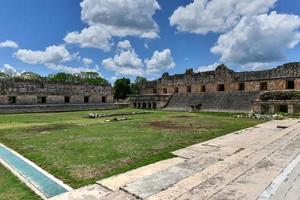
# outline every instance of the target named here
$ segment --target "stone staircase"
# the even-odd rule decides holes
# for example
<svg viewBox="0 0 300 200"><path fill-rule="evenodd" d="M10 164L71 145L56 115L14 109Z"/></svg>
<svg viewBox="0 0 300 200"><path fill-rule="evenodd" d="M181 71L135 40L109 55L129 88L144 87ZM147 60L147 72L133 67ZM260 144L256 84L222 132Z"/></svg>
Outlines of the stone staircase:
<svg viewBox="0 0 300 200"><path fill-rule="evenodd" d="M272 121L239 131L205 142L193 145L173 152L175 158L162 161L149 165L118 175L98 181L96 185L88 186L75 194L73 193L76 191L53 198L53 200L70 199L74 200L89 199L126 199L130 200L137 199L162 200L167 199L197 200L206 199L218 200L229 199L234 200L243 199L256 200L272 182L295 157L300 154L300 123L294 119L280 121ZM285 128L278 128L282 123Z"/></svg>
<svg viewBox="0 0 300 200"><path fill-rule="evenodd" d="M166 108L168 110L191 110L191 105L202 104L202 110L214 111L218 110L219 111L239 111L247 112L251 111L252 102L260 96L260 92L251 92L241 91L239 92L226 92L204 93L198 93L174 94L170 100Z"/></svg>

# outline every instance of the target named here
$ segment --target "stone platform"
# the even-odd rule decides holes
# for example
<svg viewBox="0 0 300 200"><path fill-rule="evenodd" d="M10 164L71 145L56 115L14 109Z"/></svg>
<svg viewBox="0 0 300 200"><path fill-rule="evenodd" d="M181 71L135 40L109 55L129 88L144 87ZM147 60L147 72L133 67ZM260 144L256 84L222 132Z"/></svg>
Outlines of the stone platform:
<svg viewBox="0 0 300 200"><path fill-rule="evenodd" d="M300 169L300 124L295 118L281 121L272 121L230 134L202 143L190 146L173 152L176 157L171 159L165 160L99 181L95 184L53 198L50 200L79 200L126 199L131 200L135 199L162 200L166 199L197 200L238 200L242 199L251 200L259 199L264 200L268 199L273 200L295 200L300 199L299 185Z"/></svg>

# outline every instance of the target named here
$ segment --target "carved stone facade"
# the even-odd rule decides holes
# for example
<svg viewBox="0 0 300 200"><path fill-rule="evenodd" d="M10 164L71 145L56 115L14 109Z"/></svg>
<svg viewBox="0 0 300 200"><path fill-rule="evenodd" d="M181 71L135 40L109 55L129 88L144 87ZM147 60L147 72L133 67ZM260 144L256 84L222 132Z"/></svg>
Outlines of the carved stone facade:
<svg viewBox="0 0 300 200"><path fill-rule="evenodd" d="M163 74L162 78L154 81L148 82L146 86L142 91L143 94L163 94L186 93L218 92L227 91L227 92L242 91L262 91L266 90L268 91L292 89L300 89L300 63L288 63L273 69L263 71L237 72L231 70L224 65L218 66L215 71L201 72L195 73L192 69L186 70L185 74L170 75L167 73Z"/></svg>
<svg viewBox="0 0 300 200"><path fill-rule="evenodd" d="M182 96L192 94L198 94L199 98L205 99L207 95L211 99L215 93L216 98L222 96L218 94L223 94L224 98L234 98L232 94L242 93L238 98L243 97L244 94L253 98L258 94L268 91L281 91L300 90L300 62L296 63L288 63L273 69L261 71L240 72L236 72L223 65L218 66L215 71L201 72L195 72L191 69L186 70L184 74L169 75L168 73L164 73L161 78L153 81L149 81L142 90L142 94L138 100L138 98L132 99L132 106L137 104L145 98L145 95L169 95L171 100L175 98L180 100L180 95ZM249 99L249 104L252 103L253 99ZM248 94L252 92L254 95ZM191 100L187 101L191 103ZM167 103L163 105L169 105Z"/></svg>
<svg viewBox="0 0 300 200"><path fill-rule="evenodd" d="M109 103L113 102L112 88L110 85L100 86L81 85L69 84L55 84L44 82L16 82L12 80L0 80L0 105L23 105L46 104L92 104Z"/></svg>

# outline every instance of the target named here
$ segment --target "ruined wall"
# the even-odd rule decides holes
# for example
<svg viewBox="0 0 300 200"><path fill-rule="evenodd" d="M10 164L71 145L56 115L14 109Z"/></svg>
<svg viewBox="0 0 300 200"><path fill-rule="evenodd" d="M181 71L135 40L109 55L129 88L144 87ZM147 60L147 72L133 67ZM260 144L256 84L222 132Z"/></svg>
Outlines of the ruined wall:
<svg viewBox="0 0 300 200"><path fill-rule="evenodd" d="M188 93L217 92L220 85L224 85L224 89L226 92L247 91L259 91L264 90L261 85L266 82L267 86L266 90L270 91L279 90L284 90L288 89L288 81L293 81L295 90L300 89L300 63L288 63L273 69L261 71L243 72L236 72L223 65L218 66L215 71L194 73L191 69L187 70L185 74L179 74L170 76L168 73L163 74L162 78L154 81L148 82L142 91L142 94L154 94L152 93L161 94ZM243 89L241 91L241 85L243 85Z"/></svg>
<svg viewBox="0 0 300 200"><path fill-rule="evenodd" d="M41 103L39 98L45 98L47 104L61 104L68 103L73 104L94 103L108 103L113 102L112 88L110 85L100 86L81 85L65 84L53 84L45 82L15 82L11 80L0 80L0 105L11 104L18 104L22 105L27 104L36 104ZM89 99L85 103L85 97ZM66 102L66 98L68 99ZM15 98L15 100L12 99Z"/></svg>

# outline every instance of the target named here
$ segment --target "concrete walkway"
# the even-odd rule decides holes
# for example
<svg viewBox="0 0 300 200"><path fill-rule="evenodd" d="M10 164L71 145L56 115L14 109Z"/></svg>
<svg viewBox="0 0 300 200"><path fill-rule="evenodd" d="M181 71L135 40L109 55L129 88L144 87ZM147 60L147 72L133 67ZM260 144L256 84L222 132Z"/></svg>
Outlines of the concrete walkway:
<svg viewBox="0 0 300 200"><path fill-rule="evenodd" d="M243 199L254 200L258 199L265 200L300 200L300 158L300 124L297 120L290 119L281 121L272 121L230 134L202 143L190 146L173 152L177 157L159 162L99 181L95 184L53 198L50 200L80 200L84 199L91 200L115 199L130 200L136 199L159 200L165 199L196 200L238 200Z"/></svg>

